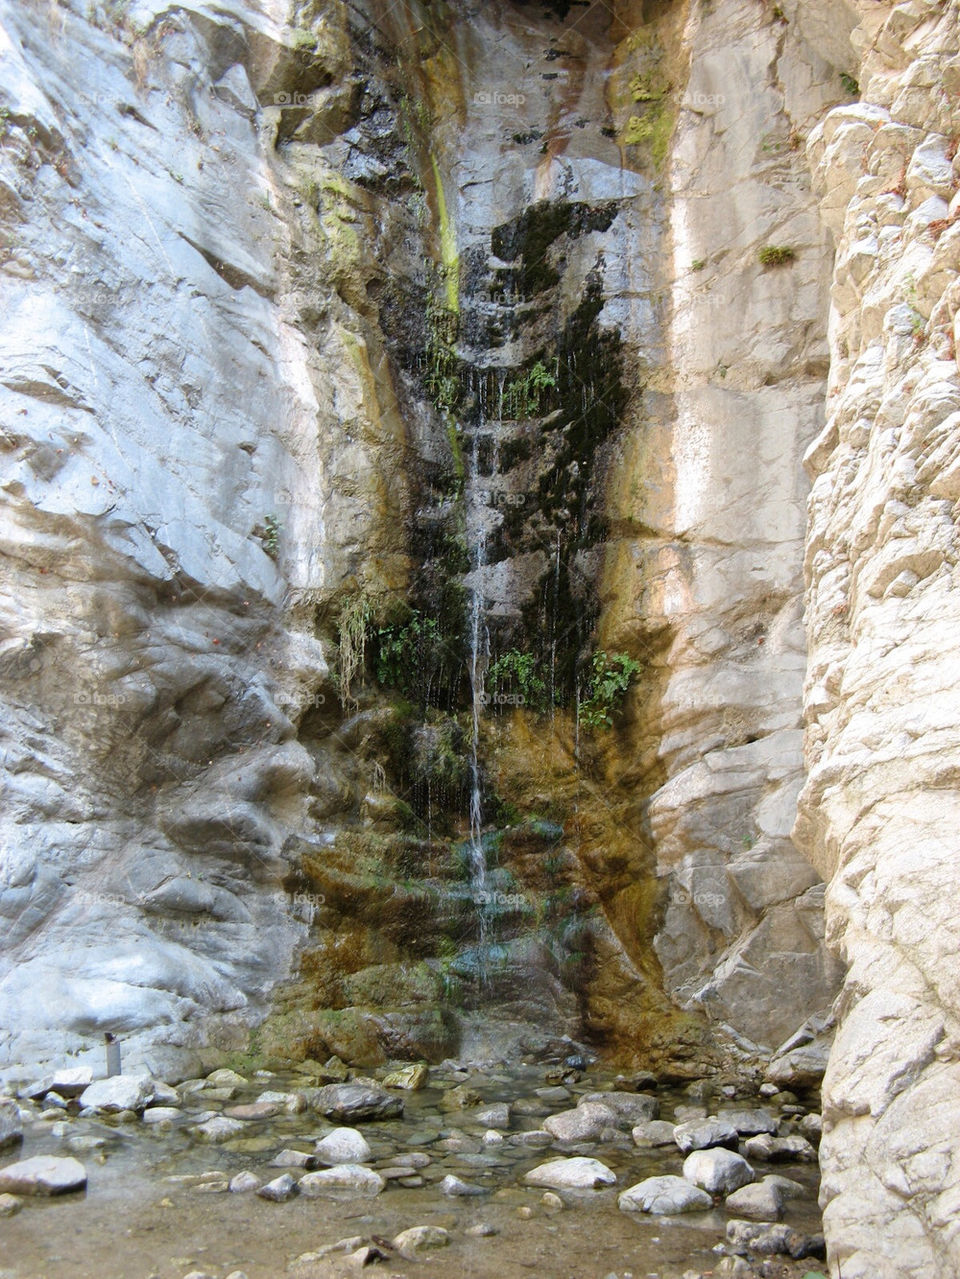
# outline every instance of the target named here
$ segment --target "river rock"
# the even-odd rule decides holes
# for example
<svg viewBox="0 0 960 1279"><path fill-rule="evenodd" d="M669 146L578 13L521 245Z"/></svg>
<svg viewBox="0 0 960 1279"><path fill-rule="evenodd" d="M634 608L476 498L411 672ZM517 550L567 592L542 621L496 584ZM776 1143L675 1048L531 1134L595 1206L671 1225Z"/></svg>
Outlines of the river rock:
<svg viewBox="0 0 960 1279"><path fill-rule="evenodd" d="M299 1183L300 1194L310 1197L348 1192L366 1197L374 1197L380 1194L387 1183L380 1174L368 1168L354 1164L341 1164L334 1167L304 1174Z"/></svg>
<svg viewBox="0 0 960 1279"><path fill-rule="evenodd" d="M154 1097L154 1084L149 1075L118 1075L96 1081L85 1089L80 1097L81 1107L104 1112L141 1111Z"/></svg>
<svg viewBox="0 0 960 1279"><path fill-rule="evenodd" d="M728 1147L736 1151L739 1144L739 1134L734 1125L714 1116L680 1124L673 1130L674 1141L682 1153L717 1147Z"/></svg>
<svg viewBox="0 0 960 1279"><path fill-rule="evenodd" d="M774 1174L767 1174L762 1179L762 1184L769 1184L775 1187L785 1201L802 1198L812 1193L800 1183L792 1179Z"/></svg>
<svg viewBox="0 0 960 1279"><path fill-rule="evenodd" d="M318 1162L315 1156L292 1149L284 1148L270 1162L270 1167L291 1168L299 1168L313 1170L317 1168Z"/></svg>
<svg viewBox="0 0 960 1279"><path fill-rule="evenodd" d="M11 1099L0 1099L0 1149L13 1145L22 1140L23 1130L19 1106Z"/></svg>
<svg viewBox="0 0 960 1279"><path fill-rule="evenodd" d="M291 1174L287 1173L257 1188L256 1193L258 1197L273 1202L285 1202L293 1196L296 1190L296 1183Z"/></svg>
<svg viewBox="0 0 960 1279"><path fill-rule="evenodd" d="M737 1217L766 1222L777 1222L783 1217L784 1201L782 1193L776 1186L766 1181L745 1185L730 1194L725 1201L725 1209Z"/></svg>
<svg viewBox="0 0 960 1279"><path fill-rule="evenodd" d="M616 1114L621 1124L632 1126L644 1121L659 1119L660 1109L658 1098L646 1094L617 1091L611 1091L584 1095L578 1103L579 1108L591 1104L599 1104L605 1106Z"/></svg>
<svg viewBox="0 0 960 1279"><path fill-rule="evenodd" d="M468 1109L482 1105L482 1096L476 1089L465 1083L457 1086L445 1092L441 1098L440 1105L446 1109Z"/></svg>
<svg viewBox="0 0 960 1279"><path fill-rule="evenodd" d="M594 1103L585 1103L574 1109L559 1112L546 1118L542 1127L560 1142L597 1141L606 1128L617 1127L618 1117L615 1112L605 1105Z"/></svg>
<svg viewBox="0 0 960 1279"><path fill-rule="evenodd" d="M315 1143L315 1155L324 1162L331 1165L346 1164L362 1164L371 1158L371 1148L360 1132L355 1129L347 1127L338 1127Z"/></svg>
<svg viewBox="0 0 960 1279"><path fill-rule="evenodd" d="M429 1076L429 1069L426 1063L420 1062L411 1064L400 1069L391 1072L383 1078L382 1085L387 1088L393 1088L416 1092L426 1086Z"/></svg>
<svg viewBox="0 0 960 1279"><path fill-rule="evenodd" d="M22 1209L22 1200L15 1195L6 1193L0 1194L0 1217L9 1217L14 1215Z"/></svg>
<svg viewBox="0 0 960 1279"><path fill-rule="evenodd" d="M550 1160L526 1173L523 1178L525 1184L559 1190L573 1190L592 1189L617 1183L616 1175L605 1165L596 1159L580 1156Z"/></svg>
<svg viewBox="0 0 960 1279"><path fill-rule="evenodd" d="M144 1110L141 1119L144 1124L153 1125L181 1118L184 1112L177 1107L157 1106Z"/></svg>
<svg viewBox="0 0 960 1279"><path fill-rule="evenodd" d="M206 1078L206 1085L211 1088L242 1088L248 1085L248 1079L230 1068L219 1068L210 1073Z"/></svg>
<svg viewBox="0 0 960 1279"><path fill-rule="evenodd" d="M712 1194L721 1193L727 1194L753 1181L755 1177L753 1170L747 1161L737 1153L721 1147L716 1147L694 1151L688 1155L683 1164L683 1176L689 1181Z"/></svg>
<svg viewBox="0 0 960 1279"><path fill-rule="evenodd" d="M488 1129L510 1129L510 1108L506 1102L500 1102L486 1107L477 1112L477 1114L471 1117L476 1123Z"/></svg>
<svg viewBox="0 0 960 1279"><path fill-rule="evenodd" d="M449 1246L450 1242L449 1232L441 1227L426 1225L421 1225L408 1228L392 1239L393 1248L407 1260L416 1260L422 1253Z"/></svg>
<svg viewBox="0 0 960 1279"><path fill-rule="evenodd" d="M245 1130L245 1125L243 1121L222 1116L216 1116L202 1123L194 1125L190 1131L202 1140L213 1143L220 1143L231 1139Z"/></svg>
<svg viewBox="0 0 960 1279"><path fill-rule="evenodd" d="M638 1147L645 1148L668 1146L674 1146L674 1125L666 1121L660 1120L650 1120L635 1126L632 1130L632 1137L634 1142Z"/></svg>
<svg viewBox="0 0 960 1279"><path fill-rule="evenodd" d="M472 1238L488 1238L496 1236L500 1233L499 1228L488 1222L481 1222L467 1228L464 1232L465 1235Z"/></svg>
<svg viewBox="0 0 960 1279"><path fill-rule="evenodd" d="M449 1197L469 1197L483 1195L489 1193L488 1189L465 1181L452 1174L448 1174L442 1180L439 1187L442 1194Z"/></svg>
<svg viewBox="0 0 960 1279"><path fill-rule="evenodd" d="M778 1127L778 1122L775 1116L768 1110L764 1108L755 1109L740 1109L722 1110L717 1117L719 1121L732 1125L741 1136L748 1137L760 1134L776 1134Z"/></svg>
<svg viewBox="0 0 960 1279"><path fill-rule="evenodd" d="M273 1102L256 1101L251 1103L238 1105L227 1108L223 1113L228 1117L247 1121L256 1120L264 1120L272 1118L281 1112L282 1106Z"/></svg>
<svg viewBox="0 0 960 1279"><path fill-rule="evenodd" d="M627 1212L639 1211L659 1215L674 1215L690 1212L711 1210L713 1203L711 1196L681 1177L666 1175L647 1178L624 1191L618 1197L618 1205L621 1210Z"/></svg>
<svg viewBox="0 0 960 1279"><path fill-rule="evenodd" d="M727 1222L726 1235L728 1243L737 1250L749 1251L766 1255L790 1255L791 1244L796 1244L800 1234L787 1225L767 1223L758 1223L744 1220L734 1219Z"/></svg>
<svg viewBox="0 0 960 1279"><path fill-rule="evenodd" d="M79 1096L93 1083L93 1070L89 1067L75 1067L56 1070L37 1084L27 1089L26 1095L32 1099L41 1099L48 1091L55 1091L63 1097L72 1098Z"/></svg>
<svg viewBox="0 0 960 1279"><path fill-rule="evenodd" d="M86 1186L87 1176L84 1166L71 1157L35 1156L0 1169L0 1193L28 1196L49 1196L82 1190Z"/></svg>
<svg viewBox="0 0 960 1279"><path fill-rule="evenodd" d="M232 1177L229 1183L229 1191L233 1193L246 1193L260 1189L261 1183L260 1178L248 1170L244 1170Z"/></svg>
<svg viewBox="0 0 960 1279"><path fill-rule="evenodd" d="M818 1113L808 1113L800 1122L799 1126L802 1135L812 1142L819 1142L822 1135L822 1116Z"/></svg>
<svg viewBox="0 0 960 1279"><path fill-rule="evenodd" d="M817 1162L817 1153L815 1149L805 1137L798 1135L783 1137L773 1137L767 1134L761 1134L748 1140L745 1144L744 1151L748 1158L769 1162Z"/></svg>
<svg viewBox="0 0 960 1279"><path fill-rule="evenodd" d="M403 1100L378 1087L354 1083L328 1085L319 1089L312 1102L313 1109L334 1121L350 1121L377 1120L402 1116L404 1108Z"/></svg>

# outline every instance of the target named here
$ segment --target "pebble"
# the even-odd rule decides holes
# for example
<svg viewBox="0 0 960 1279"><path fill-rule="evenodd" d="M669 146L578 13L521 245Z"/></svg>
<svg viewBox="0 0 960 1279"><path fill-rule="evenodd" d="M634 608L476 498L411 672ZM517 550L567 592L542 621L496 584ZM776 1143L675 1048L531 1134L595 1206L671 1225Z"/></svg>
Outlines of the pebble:
<svg viewBox="0 0 960 1279"><path fill-rule="evenodd" d="M755 1180L754 1170L741 1155L723 1148L717 1147L695 1151L687 1156L683 1165L683 1177L709 1193L730 1193Z"/></svg>
<svg viewBox="0 0 960 1279"><path fill-rule="evenodd" d="M542 1196L540 1202L549 1211L557 1212L563 1210L564 1206L563 1200L556 1194L551 1191L546 1191Z"/></svg>
<svg viewBox="0 0 960 1279"><path fill-rule="evenodd" d="M483 1098L476 1089L464 1083L453 1088L444 1093L440 1101L441 1107L449 1109L467 1109L482 1105Z"/></svg>
<svg viewBox="0 0 960 1279"><path fill-rule="evenodd" d="M713 1205L711 1196L682 1177L669 1175L648 1178L623 1191L618 1198L618 1207L625 1212L639 1211L659 1215L677 1215L688 1212L709 1211Z"/></svg>
<svg viewBox="0 0 960 1279"><path fill-rule="evenodd" d="M206 1085L213 1088L226 1087L232 1087L241 1088L247 1085L249 1081L242 1075L228 1068L216 1069L206 1077Z"/></svg>
<svg viewBox="0 0 960 1279"><path fill-rule="evenodd" d="M504 1137L502 1133L494 1129L489 1129L483 1134L482 1141L487 1146L504 1144Z"/></svg>
<svg viewBox="0 0 960 1279"><path fill-rule="evenodd" d="M397 1155L392 1158L392 1162L398 1165L403 1165L411 1168L418 1169L428 1167L432 1161L430 1157L423 1152L419 1151L414 1151Z"/></svg>
<svg viewBox="0 0 960 1279"><path fill-rule="evenodd" d="M238 1173L230 1180L229 1185L230 1192L237 1193L243 1193L259 1189L261 1185L261 1181L256 1175L249 1171L245 1170Z"/></svg>
<svg viewBox="0 0 960 1279"><path fill-rule="evenodd" d="M296 1183L291 1175L287 1173L259 1187L256 1191L257 1197L273 1202L285 1202L291 1198L296 1191Z"/></svg>
<svg viewBox="0 0 960 1279"><path fill-rule="evenodd" d="M467 1228L464 1232L466 1236L477 1238L486 1238L495 1236L500 1233L498 1228L492 1224L487 1222L481 1222Z"/></svg>
<svg viewBox="0 0 960 1279"><path fill-rule="evenodd" d="M801 1121L799 1126L802 1134L810 1140L819 1140L822 1134L822 1115L815 1113L809 1113Z"/></svg>
<svg viewBox="0 0 960 1279"><path fill-rule="evenodd" d="M535 1148L552 1146L554 1139L551 1134L543 1130L534 1130L515 1134L509 1137L510 1144Z"/></svg>
<svg viewBox="0 0 960 1279"><path fill-rule="evenodd" d="M229 1182L225 1179L221 1180L204 1182L194 1186L194 1193L199 1194L217 1194L229 1192Z"/></svg>
<svg viewBox="0 0 960 1279"><path fill-rule="evenodd" d="M22 1209L22 1200L15 1195L8 1193L4 1193L0 1195L0 1217L9 1217L14 1215Z"/></svg>

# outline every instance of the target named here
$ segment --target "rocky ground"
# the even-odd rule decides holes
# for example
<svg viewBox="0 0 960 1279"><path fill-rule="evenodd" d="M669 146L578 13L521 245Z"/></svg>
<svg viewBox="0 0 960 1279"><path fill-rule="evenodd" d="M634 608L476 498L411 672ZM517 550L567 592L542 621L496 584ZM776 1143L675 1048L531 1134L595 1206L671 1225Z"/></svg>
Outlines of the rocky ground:
<svg viewBox="0 0 960 1279"><path fill-rule="evenodd" d="M148 1277L156 1279L264 1279L281 1274L297 1279L335 1279L376 1264L392 1276L414 1274L424 1264L438 1273L508 1277L536 1269L552 1275L685 1279L716 1274L777 1277L815 1275L824 1250L817 1211L819 1118L814 1099L747 1076L693 1082L682 1091L645 1073L614 1077L573 1058L558 1066L491 1067L404 1065L360 1077L335 1059L325 1064L306 1062L296 1074L255 1071L247 1078L227 1068L172 1086L142 1074L93 1081L85 1067L24 1084L0 1103L0 1141L6 1148L0 1180L5 1279Z"/></svg>

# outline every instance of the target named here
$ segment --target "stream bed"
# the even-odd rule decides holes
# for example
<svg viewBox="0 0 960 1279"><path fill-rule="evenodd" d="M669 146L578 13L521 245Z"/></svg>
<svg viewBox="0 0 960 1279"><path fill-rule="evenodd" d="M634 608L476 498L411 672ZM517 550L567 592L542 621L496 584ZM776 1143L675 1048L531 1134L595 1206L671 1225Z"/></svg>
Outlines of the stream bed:
<svg viewBox="0 0 960 1279"><path fill-rule="evenodd" d="M573 1111L587 1094L634 1095L626 1110L648 1095L662 1122L690 1122L702 1115L761 1109L774 1119L780 1136L797 1134L809 1108L788 1093L758 1098L755 1085L712 1094L702 1081L681 1089L601 1070L538 1066L461 1068L450 1062L430 1069L425 1086L416 1091L380 1088L385 1068L360 1082L404 1104L401 1117L356 1121L325 1119L320 1098L345 1085L346 1069L307 1071L237 1075L226 1071L178 1085L176 1102L170 1092L141 1113L78 1115L79 1100L20 1096L25 1135L21 1149L4 1151L0 1168L38 1154L77 1158L87 1169L86 1191L49 1198L25 1196L12 1216L0 1220L0 1279L276 1279L334 1279L367 1268L386 1277L424 1274L509 1279L535 1271L552 1279L679 1279L687 1273L798 1276L817 1271L819 1262L753 1254L741 1261L724 1242L729 1213L716 1195L712 1209L667 1217L619 1210L618 1195L651 1176L680 1175L685 1156L677 1146L638 1146L629 1120L589 1141L560 1142L542 1127L555 1114ZM310 1172L334 1162L316 1150L316 1142L348 1125L370 1148L356 1163L380 1173L384 1183L378 1194L356 1189L307 1195ZM782 1216L787 1225L808 1236L819 1231L817 1164L807 1160L752 1164L757 1179L777 1173L797 1184ZM523 1183L526 1174L553 1158L580 1156L601 1161L617 1182L595 1190L549 1190ZM447 1234L444 1245L406 1258L391 1241L411 1227L438 1227ZM260 1197L252 1178L264 1185L285 1176L304 1184L278 1203ZM234 1179L246 1171L251 1188L240 1192Z"/></svg>

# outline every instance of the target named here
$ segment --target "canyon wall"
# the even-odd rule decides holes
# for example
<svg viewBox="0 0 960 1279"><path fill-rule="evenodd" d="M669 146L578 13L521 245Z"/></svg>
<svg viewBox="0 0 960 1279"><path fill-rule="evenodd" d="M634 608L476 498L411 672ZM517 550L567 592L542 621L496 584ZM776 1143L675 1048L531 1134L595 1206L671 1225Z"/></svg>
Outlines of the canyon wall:
<svg viewBox="0 0 960 1279"><path fill-rule="evenodd" d="M960 407L956 329L960 243L957 145L960 134L960 28L956 3L863 4L853 42L860 58L861 101L831 112L809 137L808 148L825 220L837 242L830 322L831 367L827 422L805 458L812 480L807 541L809 667L805 687L807 775L795 835L829 885L826 902L827 941L849 966L837 1009L838 1029L824 1085L823 1204L834 1269L846 1279L954 1276L960 1267L958 1144L960 1096L956 811L958 802L957 581L958 427Z"/></svg>
<svg viewBox="0 0 960 1279"><path fill-rule="evenodd" d="M483 715L483 785L500 977L481 997L525 1020L637 1058L712 1058L720 1044L766 1054L831 1001L839 970L822 945L822 885L788 838L800 776L802 476L798 457L821 425L829 255L800 153L804 131L846 92L818 24L753 3L529 7L284 5L36 4L4 8L5 533L2 674L6 732L0 1000L6 1062L89 1051L107 1029L160 1064L195 1049L238 1048L273 1006L272 1047L368 1057L452 1050L458 1001L485 965L469 931L485 930L463 862L469 757L467 601L481 600L482 662L534 660L551 712ZM624 715L607 734L581 734L574 713L593 634L640 667ZM359 655L345 656L351 616L359 626ZM424 656L426 616L441 653ZM402 670L415 632L417 671Z"/></svg>

